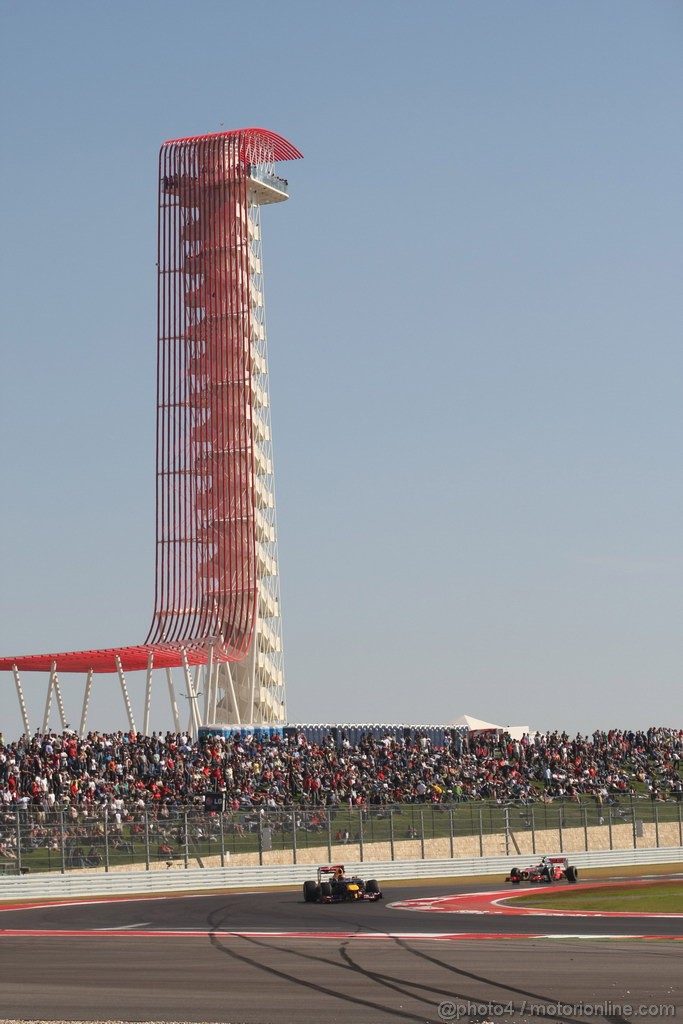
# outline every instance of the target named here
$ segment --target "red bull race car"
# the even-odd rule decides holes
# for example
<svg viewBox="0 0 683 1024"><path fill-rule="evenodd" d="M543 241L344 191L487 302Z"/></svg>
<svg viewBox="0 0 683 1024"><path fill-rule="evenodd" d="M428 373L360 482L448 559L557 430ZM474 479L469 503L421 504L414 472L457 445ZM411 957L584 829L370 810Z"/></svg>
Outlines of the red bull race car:
<svg viewBox="0 0 683 1024"><path fill-rule="evenodd" d="M517 885L523 882L549 884L565 879L569 883L576 883L578 876L578 869L569 864L568 858L561 856L544 856L540 862L527 868L512 868L505 880Z"/></svg>
<svg viewBox="0 0 683 1024"><path fill-rule="evenodd" d="M374 878L366 881L354 875L347 876L343 865L331 865L317 868L317 880L304 881L303 894L305 902L330 903L357 901L376 901L382 898L382 892L378 883Z"/></svg>

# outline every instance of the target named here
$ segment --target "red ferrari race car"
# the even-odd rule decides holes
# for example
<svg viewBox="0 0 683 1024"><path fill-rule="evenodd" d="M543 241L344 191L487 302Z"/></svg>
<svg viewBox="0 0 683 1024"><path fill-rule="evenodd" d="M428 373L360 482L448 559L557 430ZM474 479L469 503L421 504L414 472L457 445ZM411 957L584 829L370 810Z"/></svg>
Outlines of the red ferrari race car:
<svg viewBox="0 0 683 1024"><path fill-rule="evenodd" d="M374 879L366 881L356 876L347 876L343 865L318 867L317 876L317 882L312 880L304 882L303 893L305 902L332 903L351 901L375 901L383 898L379 883Z"/></svg>
<svg viewBox="0 0 683 1024"><path fill-rule="evenodd" d="M538 864L522 869L512 868L505 880L517 885L522 882L552 884L554 882L566 879L568 883L576 883L578 876L578 869L569 864L568 858L561 856L544 856Z"/></svg>

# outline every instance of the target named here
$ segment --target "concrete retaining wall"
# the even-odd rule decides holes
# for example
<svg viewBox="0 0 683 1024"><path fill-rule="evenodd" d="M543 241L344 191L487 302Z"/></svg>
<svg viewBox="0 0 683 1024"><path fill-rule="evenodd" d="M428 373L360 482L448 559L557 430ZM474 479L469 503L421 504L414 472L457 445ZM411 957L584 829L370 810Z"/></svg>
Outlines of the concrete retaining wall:
<svg viewBox="0 0 683 1024"><path fill-rule="evenodd" d="M278 886L288 887L300 885L314 874L312 864L284 865L232 865L222 868L192 868L185 870L177 863L169 869L149 871L84 872L0 877L0 900L10 901L78 898L91 896L150 895L157 893L210 891L218 889L243 888L253 889ZM512 866L525 867L529 859L527 855L422 860L354 861L347 857L344 862L348 872L376 878L383 884L392 880L497 875L503 878ZM632 865L643 867L658 864L671 864L673 870L683 871L683 850L679 844L670 848L577 852L570 859L579 868L614 868ZM315 863L326 863L325 857Z"/></svg>

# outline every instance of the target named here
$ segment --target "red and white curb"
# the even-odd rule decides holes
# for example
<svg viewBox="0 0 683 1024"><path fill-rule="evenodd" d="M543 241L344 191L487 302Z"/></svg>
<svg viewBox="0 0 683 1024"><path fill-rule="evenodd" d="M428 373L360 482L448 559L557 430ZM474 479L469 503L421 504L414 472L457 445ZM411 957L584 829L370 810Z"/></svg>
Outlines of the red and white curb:
<svg viewBox="0 0 683 1024"><path fill-rule="evenodd" d="M444 896L412 899L392 902L388 906L395 909L433 913L470 914L489 914L518 916L604 918L683 919L683 913L660 913L629 911L600 911L529 907L521 906L508 901L522 898L519 892L512 894L509 889L499 891L448 895ZM572 887L572 893L583 891L594 891L603 887L593 884ZM545 886L524 892L543 893L558 891L551 886ZM631 882L610 883L610 888L631 886Z"/></svg>
<svg viewBox="0 0 683 1024"><path fill-rule="evenodd" d="M179 931L166 930L162 931L136 931L116 929L66 930L12 929L0 929L0 940L4 937L18 938L27 937L58 938L143 938L148 941L156 938L179 939L198 938L218 941L226 939L254 939L307 940L316 942L325 939L337 941L360 940L443 941L514 940L524 939L541 940L618 940L681 941L683 936L634 934L622 935L555 934L534 932L513 934L493 932L481 933L459 932L452 933L370 932L224 931L199 931L195 930Z"/></svg>

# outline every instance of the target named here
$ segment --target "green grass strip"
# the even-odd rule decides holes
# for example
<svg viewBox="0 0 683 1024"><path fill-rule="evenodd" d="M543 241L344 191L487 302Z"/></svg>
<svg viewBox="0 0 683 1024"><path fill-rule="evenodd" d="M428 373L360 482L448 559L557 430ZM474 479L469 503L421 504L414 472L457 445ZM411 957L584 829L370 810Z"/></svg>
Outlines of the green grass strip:
<svg viewBox="0 0 683 1024"><path fill-rule="evenodd" d="M538 909L583 910L600 912L649 913L676 913L683 914L683 883L669 880L621 886L601 885L591 890L557 889L544 893L527 893L514 900L515 904Z"/></svg>

